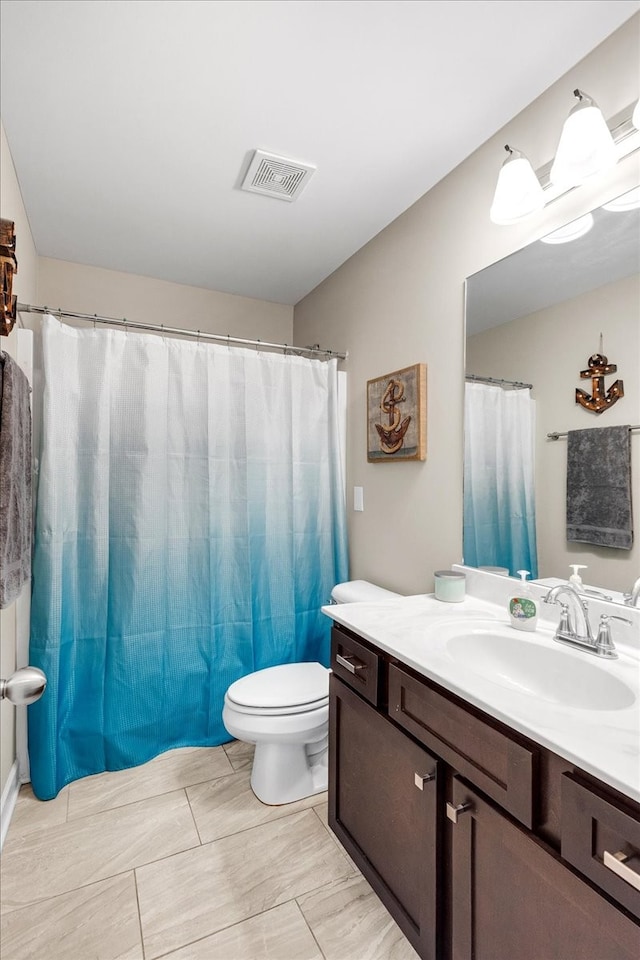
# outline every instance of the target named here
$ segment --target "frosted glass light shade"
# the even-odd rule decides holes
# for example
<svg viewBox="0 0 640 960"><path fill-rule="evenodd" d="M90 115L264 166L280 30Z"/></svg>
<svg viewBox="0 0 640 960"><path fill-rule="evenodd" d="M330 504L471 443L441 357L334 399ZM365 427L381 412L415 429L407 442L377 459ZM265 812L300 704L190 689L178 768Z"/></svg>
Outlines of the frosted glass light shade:
<svg viewBox="0 0 640 960"><path fill-rule="evenodd" d="M590 231L594 224L594 220L593 216L590 212L585 215L541 238L541 242L549 244L560 244L570 242L580 238Z"/></svg>
<svg viewBox="0 0 640 960"><path fill-rule="evenodd" d="M491 221L501 225L515 222L542 208L545 202L544 193L536 175L529 161L520 151L512 150L507 146L510 155L504 162L500 170L490 214Z"/></svg>
<svg viewBox="0 0 640 960"><path fill-rule="evenodd" d="M633 188L622 195L602 205L602 209L612 212L625 212L640 208L640 186Z"/></svg>
<svg viewBox="0 0 640 960"><path fill-rule="evenodd" d="M591 98L579 91L575 91L575 95L580 97L579 103L573 108L564 124L555 158L550 173L550 180L555 186L567 189L585 182L589 177L615 166L617 157L614 140L599 108Z"/></svg>

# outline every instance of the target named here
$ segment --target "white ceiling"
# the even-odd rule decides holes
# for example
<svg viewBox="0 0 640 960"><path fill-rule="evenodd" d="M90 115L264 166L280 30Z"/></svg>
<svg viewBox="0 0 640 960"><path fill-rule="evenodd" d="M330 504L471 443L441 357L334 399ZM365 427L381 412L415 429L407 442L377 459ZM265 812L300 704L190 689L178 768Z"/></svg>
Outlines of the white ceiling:
<svg viewBox="0 0 640 960"><path fill-rule="evenodd" d="M518 0L441 0L104 0L3 0L0 8L2 33L2 115L39 254L289 304L296 302L430 188L640 8L640 0ZM300 197L291 203L238 190L255 147L317 165L317 171Z"/></svg>

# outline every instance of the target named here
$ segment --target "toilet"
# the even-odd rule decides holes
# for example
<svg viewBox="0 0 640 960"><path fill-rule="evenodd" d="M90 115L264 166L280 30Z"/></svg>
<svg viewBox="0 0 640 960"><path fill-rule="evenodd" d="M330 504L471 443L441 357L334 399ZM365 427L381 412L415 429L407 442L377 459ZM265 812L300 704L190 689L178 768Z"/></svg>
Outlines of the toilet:
<svg viewBox="0 0 640 960"><path fill-rule="evenodd" d="M257 798L267 805L285 804L326 791L328 783L328 760L329 670L317 661L277 665L254 672L232 683L225 694L222 718L226 731L236 739L256 745L251 777L251 787ZM366 581L351 581L336 586L332 592L332 602L339 603L381 600L400 596Z"/></svg>

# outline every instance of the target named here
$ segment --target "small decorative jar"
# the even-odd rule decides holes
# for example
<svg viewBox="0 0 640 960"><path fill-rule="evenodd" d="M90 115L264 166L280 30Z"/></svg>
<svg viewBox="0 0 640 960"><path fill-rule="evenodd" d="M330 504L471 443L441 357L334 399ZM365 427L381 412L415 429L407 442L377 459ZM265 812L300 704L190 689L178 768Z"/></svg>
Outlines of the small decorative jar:
<svg viewBox="0 0 640 960"><path fill-rule="evenodd" d="M465 584L466 578L464 573L450 570L441 570L434 573L435 591L435 595L436 599L447 602L462 602L465 598Z"/></svg>

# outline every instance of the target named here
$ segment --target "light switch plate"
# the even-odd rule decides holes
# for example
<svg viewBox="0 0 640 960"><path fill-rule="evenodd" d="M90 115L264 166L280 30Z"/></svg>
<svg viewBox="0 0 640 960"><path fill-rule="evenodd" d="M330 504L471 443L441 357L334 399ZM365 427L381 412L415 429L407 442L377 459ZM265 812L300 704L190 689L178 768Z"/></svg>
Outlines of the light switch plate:
<svg viewBox="0 0 640 960"><path fill-rule="evenodd" d="M354 503L353 507L354 511L364 511L363 494L363 486L354 486Z"/></svg>

